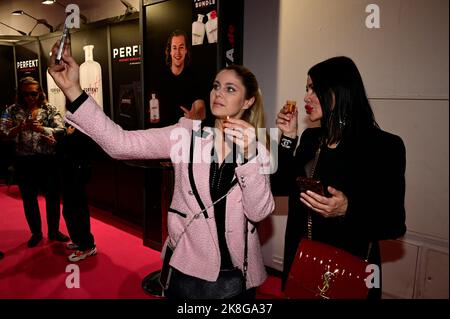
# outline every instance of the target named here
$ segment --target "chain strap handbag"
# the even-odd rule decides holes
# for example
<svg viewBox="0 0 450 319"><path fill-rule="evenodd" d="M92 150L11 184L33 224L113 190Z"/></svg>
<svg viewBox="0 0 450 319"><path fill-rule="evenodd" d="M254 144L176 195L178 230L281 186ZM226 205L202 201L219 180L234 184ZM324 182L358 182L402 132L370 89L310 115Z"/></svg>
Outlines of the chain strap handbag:
<svg viewBox="0 0 450 319"><path fill-rule="evenodd" d="M191 160L189 164L189 176L192 190L201 209L198 213L194 214L184 228L180 235L172 243L169 237L164 257L160 278L160 283L163 288L165 294L169 297L175 299L227 299L235 297L242 293L246 290L246 279L248 263L248 220L245 216L244 236L245 234L244 257L242 271L238 267L228 270L221 270L216 281L212 282L196 277L185 274L170 266L170 260L180 240L192 223L203 215L207 218L207 210L228 196L238 184L236 179L227 193L220 197L209 206L205 207L198 193L193 176L192 166L193 160L192 161L194 142L194 133L191 140Z"/></svg>
<svg viewBox="0 0 450 319"><path fill-rule="evenodd" d="M171 243L170 238L167 243L160 278L160 283L166 293L170 296L177 299L226 299L235 297L245 291L246 287L246 277L248 262L247 252L248 250L248 223L247 218L244 232L245 236L244 255L244 259L242 271L237 267L229 270L221 270L217 279L214 283L192 276L187 275L170 266L170 260L179 241L186 231L189 226L202 215L207 208L206 208L193 216L175 241L175 243ZM216 203L225 198L237 184L235 184L227 193L213 203L209 208L213 207Z"/></svg>
<svg viewBox="0 0 450 319"><path fill-rule="evenodd" d="M286 282L285 291L285 297L295 299L366 299L368 295L369 289L366 281L369 274L366 270L368 262L341 249L312 239L313 224L311 214L313 213L308 208L307 225L307 238L302 238L297 250ZM308 178L312 180L318 160L322 143L320 143ZM369 253L371 246L369 243Z"/></svg>

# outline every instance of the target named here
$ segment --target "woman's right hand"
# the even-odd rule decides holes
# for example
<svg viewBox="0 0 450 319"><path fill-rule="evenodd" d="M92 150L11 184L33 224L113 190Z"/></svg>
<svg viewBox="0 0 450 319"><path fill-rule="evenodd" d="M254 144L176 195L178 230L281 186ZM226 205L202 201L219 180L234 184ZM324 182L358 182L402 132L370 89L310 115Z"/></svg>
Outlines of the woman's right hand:
<svg viewBox="0 0 450 319"><path fill-rule="evenodd" d="M57 65L55 61L60 41L57 41L54 45L51 50L51 54L49 62L49 66L48 70L57 85L63 92L69 100L71 102L72 102L81 95L82 91L81 86L79 82L79 66L71 55L70 46L70 41L67 37L61 61Z"/></svg>
<svg viewBox="0 0 450 319"><path fill-rule="evenodd" d="M297 137L298 127L298 112L297 107L294 107L294 112L292 113L286 113L287 107L287 105L284 105L280 111L277 116L276 122L277 126L282 132L282 134L290 138L295 138Z"/></svg>

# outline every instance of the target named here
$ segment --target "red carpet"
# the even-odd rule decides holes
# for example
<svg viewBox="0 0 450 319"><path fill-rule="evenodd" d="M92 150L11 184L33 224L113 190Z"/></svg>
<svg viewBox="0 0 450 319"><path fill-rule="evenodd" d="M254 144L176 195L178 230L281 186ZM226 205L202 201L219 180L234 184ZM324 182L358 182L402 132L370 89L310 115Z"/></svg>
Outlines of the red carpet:
<svg viewBox="0 0 450 319"><path fill-rule="evenodd" d="M98 254L75 264L68 262L66 258L70 253L62 243L50 241L45 237L47 233L45 215L45 201L40 197L40 204L44 239L36 248L28 248L26 244L30 236L29 230L25 218L19 191L16 185L9 188L4 185L0 185L0 251L4 252L5 256L0 262L0 299L148 299L153 298L141 289L141 281L145 276L161 267L160 253L143 245L140 230L129 226L117 219L112 217L110 213L91 208L92 217L91 222L92 231L98 248ZM273 298L280 298L280 280L275 277L270 277L258 291L258 298L268 299ZM72 284L75 276L70 269L66 270L69 265L77 265L79 269L79 288L67 288L66 281ZM62 216L59 229L67 235L67 231Z"/></svg>

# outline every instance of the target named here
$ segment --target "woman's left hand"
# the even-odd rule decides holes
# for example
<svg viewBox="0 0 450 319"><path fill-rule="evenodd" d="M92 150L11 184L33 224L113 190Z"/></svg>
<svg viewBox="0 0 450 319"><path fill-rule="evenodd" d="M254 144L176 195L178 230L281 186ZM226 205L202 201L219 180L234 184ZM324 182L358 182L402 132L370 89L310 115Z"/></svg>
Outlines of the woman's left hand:
<svg viewBox="0 0 450 319"><path fill-rule="evenodd" d="M223 122L224 133L229 137L232 138L235 143L239 146L241 152L243 152L245 158L249 159L253 158L256 154L256 136L255 129L252 125L245 121L240 119L230 118Z"/></svg>
<svg viewBox="0 0 450 319"><path fill-rule="evenodd" d="M300 193L300 201L308 207L321 215L326 218L330 217L334 217L345 216L348 206L348 199L344 193L328 185L327 191L333 196L329 197L322 196L314 192L310 191Z"/></svg>

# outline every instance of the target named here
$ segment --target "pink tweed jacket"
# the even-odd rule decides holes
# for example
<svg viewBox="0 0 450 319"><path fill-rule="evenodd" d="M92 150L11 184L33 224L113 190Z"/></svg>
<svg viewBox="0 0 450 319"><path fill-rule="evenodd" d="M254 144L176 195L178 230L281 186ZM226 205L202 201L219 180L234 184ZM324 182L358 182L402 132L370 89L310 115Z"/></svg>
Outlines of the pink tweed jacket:
<svg viewBox="0 0 450 319"><path fill-rule="evenodd" d="M188 168L192 133L199 132L200 122L181 118L177 124L162 128L131 131L126 131L109 119L97 105L90 96L74 113L67 112L65 116L68 122L92 138L112 157L118 160L171 158L174 165L175 180L173 197L168 215L168 233L172 242L179 240L173 255L170 264L183 273L210 281L215 281L219 275L221 261L216 226L209 187L209 177L213 134L208 134L208 128L204 129L200 137L195 134L192 170L196 188L201 199L207 209L206 213L193 221L182 236L183 229L195 214L199 213L201 209L190 183ZM242 269L244 256L244 226L248 226L248 255L247 288L255 287L261 285L267 277L263 262L261 248L257 232L251 223L245 223L245 215L251 222L259 222L274 211L274 200L271 192L269 176L262 169L269 165L267 149L259 143L257 157L235 169L237 184L226 199L226 239L233 264Z"/></svg>

